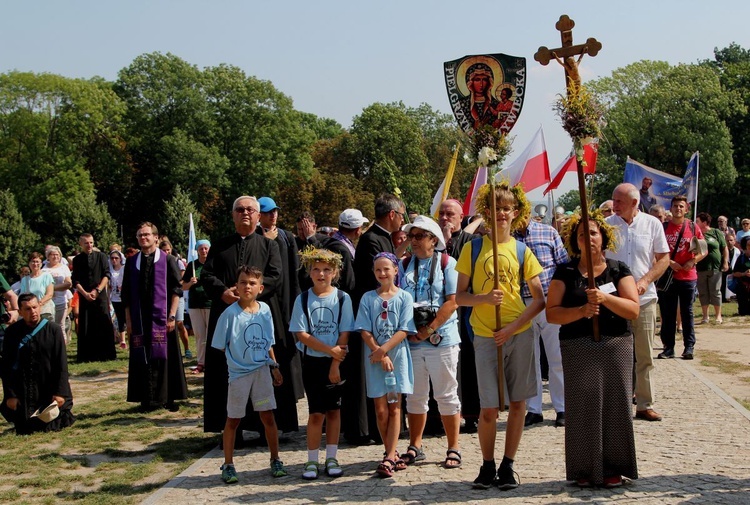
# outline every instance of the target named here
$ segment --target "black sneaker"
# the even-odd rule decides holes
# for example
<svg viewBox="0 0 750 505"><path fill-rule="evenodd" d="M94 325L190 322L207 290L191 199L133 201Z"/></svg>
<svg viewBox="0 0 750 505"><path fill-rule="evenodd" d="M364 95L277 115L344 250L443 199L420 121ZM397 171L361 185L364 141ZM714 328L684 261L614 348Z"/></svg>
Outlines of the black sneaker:
<svg viewBox="0 0 750 505"><path fill-rule="evenodd" d="M491 468L483 466L480 469L479 475L473 482L473 489L489 489L495 482L495 470Z"/></svg>
<svg viewBox="0 0 750 505"><path fill-rule="evenodd" d="M504 466L502 465L498 468L496 482L497 487L501 490L509 490L514 489L518 487L518 483L515 477L519 475L509 466Z"/></svg>
<svg viewBox="0 0 750 505"><path fill-rule="evenodd" d="M682 355L682 359L687 360L693 360L694 358L694 351L692 347L687 347L684 351Z"/></svg>

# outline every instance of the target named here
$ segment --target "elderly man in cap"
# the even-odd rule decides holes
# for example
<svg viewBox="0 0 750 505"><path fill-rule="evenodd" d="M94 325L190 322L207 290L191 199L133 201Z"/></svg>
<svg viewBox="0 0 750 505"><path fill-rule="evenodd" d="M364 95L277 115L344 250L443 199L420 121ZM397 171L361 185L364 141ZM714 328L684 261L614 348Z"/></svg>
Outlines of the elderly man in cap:
<svg viewBox="0 0 750 505"><path fill-rule="evenodd" d="M341 254L343 262L339 278L337 282L338 287L349 294L354 290L355 284L353 265L356 249L356 243L361 235L364 224L369 222L358 209L346 209L339 215L339 230L334 233L332 237L324 239L320 242L320 247Z"/></svg>

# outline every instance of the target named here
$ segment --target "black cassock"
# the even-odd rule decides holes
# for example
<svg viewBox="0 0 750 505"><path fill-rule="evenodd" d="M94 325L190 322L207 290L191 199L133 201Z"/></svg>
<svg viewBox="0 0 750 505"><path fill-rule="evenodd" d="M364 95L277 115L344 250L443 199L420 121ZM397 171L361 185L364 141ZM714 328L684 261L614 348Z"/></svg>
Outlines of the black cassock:
<svg viewBox="0 0 750 505"><path fill-rule="evenodd" d="M73 400L69 382L66 348L62 331L59 325L50 321L43 327L19 350L19 343L35 329L20 321L7 328L5 336L1 369L4 394L2 409L2 413L9 422L14 422L17 434L26 434L39 431L56 431L73 424L75 418L71 411ZM52 403L52 396L60 396L65 400L58 417L48 424L30 416L39 408L43 409ZM8 409L5 402L9 398L18 398L19 404L15 412Z"/></svg>
<svg viewBox="0 0 750 505"><path fill-rule="evenodd" d="M221 432L225 426L228 383L228 374L225 353L212 347L211 343L218 318L228 306L221 298L225 290L236 285L240 265L255 266L264 273L264 291L258 298L269 305L273 318L275 334L274 351L284 377L284 386L274 389L277 404L276 421L280 430L286 432L299 430L291 367L295 354L293 341L288 340L279 299L283 268L278 244L258 233L251 234L244 238L235 233L213 243L203 268L201 281L212 302L209 320L204 376L204 432ZM259 420L248 401L246 415L241 425L242 429L264 432Z"/></svg>
<svg viewBox="0 0 750 505"><path fill-rule="evenodd" d="M141 317L144 333L144 345L142 349L134 348L131 334L127 390L127 402L140 402L146 408L162 407L178 400L187 399L187 387L177 333L173 331L167 333L167 359L155 359L150 356L150 340L154 302L154 288L155 270L153 266L155 254L145 255L141 253L141 267L137 278L132 278L132 270L128 267L124 267L125 272L122 287L122 301L132 312L130 292L133 288L139 290ZM170 295L167 302L167 314L171 303L171 295L182 296L181 273L176 259L172 255L167 255L167 293ZM135 255L127 261L137 261L139 256Z"/></svg>
<svg viewBox="0 0 750 505"><path fill-rule="evenodd" d="M76 329L78 346L77 362L108 361L116 358L114 325L110 316L108 290L104 289L94 301L85 300L79 293L79 308L78 325ZM80 284L85 291L90 291L97 287L103 277L110 278L107 255L98 251L94 251L90 254L80 253L73 260L72 282L73 286Z"/></svg>

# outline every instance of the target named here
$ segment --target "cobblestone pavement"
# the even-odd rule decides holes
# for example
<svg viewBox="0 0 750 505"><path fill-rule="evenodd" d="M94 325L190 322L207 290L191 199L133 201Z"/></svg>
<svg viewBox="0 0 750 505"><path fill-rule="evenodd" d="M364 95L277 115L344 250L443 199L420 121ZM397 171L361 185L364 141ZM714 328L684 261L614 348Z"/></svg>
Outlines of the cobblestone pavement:
<svg viewBox="0 0 750 505"><path fill-rule="evenodd" d="M516 490L502 492L494 488L486 491L473 490L470 484L478 472L481 459L477 435L462 434L460 440L463 457L463 468L447 471L439 467L446 450L444 438L426 438L423 445L428 458L386 480L373 475L382 452L382 446L353 447L343 444L339 451L339 460L346 474L335 481L324 476L313 482L301 480L302 466L307 460L303 430L281 446L281 455L290 476L278 479L271 478L268 468L269 455L266 448L239 450L234 457L240 480L238 484L226 485L221 481L219 467L223 460L220 450L214 449L144 501L150 504L251 503L276 502L299 504L331 502L340 503L470 503L502 501L507 504L605 503L672 504L750 504L750 413L702 376L687 362L680 360L656 361L657 409L665 417L662 422L634 421L640 478L615 489L581 489L567 485L564 469L564 428L554 428L554 415L545 393L545 423L526 428L515 464L522 483ZM500 414L496 455L501 458L506 414ZM306 418L306 404L300 402L301 419ZM405 450L408 441L400 440L399 449Z"/></svg>

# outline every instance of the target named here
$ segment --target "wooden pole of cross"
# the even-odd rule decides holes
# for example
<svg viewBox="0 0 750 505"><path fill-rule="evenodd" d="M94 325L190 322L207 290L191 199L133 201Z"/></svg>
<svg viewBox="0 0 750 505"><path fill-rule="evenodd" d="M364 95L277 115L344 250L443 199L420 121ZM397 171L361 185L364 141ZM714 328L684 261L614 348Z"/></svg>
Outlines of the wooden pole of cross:
<svg viewBox="0 0 750 505"><path fill-rule="evenodd" d="M594 38L588 38L585 44L574 45L572 31L576 23L566 15L562 15L554 27L561 33L561 47L552 49L543 46L534 54L534 59L543 65L547 65L553 58L564 68L565 72L567 93L569 98L575 92L580 89L581 81L578 66L584 55L596 56L603 46ZM586 243L586 266L589 289L596 289L593 266L590 250L589 206L586 191L583 167L582 145L579 145L581 139L573 139L575 144L577 163L578 186L581 202L581 217ZM592 316L594 341L600 341L600 334L597 316ZM575 241L575 236L570 239Z"/></svg>

